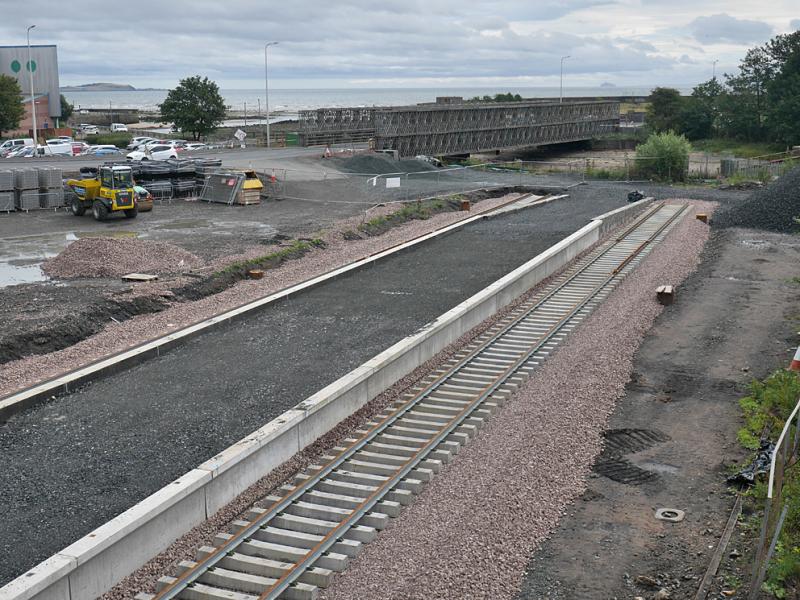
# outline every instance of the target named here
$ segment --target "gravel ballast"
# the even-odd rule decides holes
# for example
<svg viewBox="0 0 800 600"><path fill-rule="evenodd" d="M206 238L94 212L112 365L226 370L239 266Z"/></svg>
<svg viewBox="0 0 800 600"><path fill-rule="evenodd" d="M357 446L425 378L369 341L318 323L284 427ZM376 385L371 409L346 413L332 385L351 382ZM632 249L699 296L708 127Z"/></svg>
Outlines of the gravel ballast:
<svg viewBox="0 0 800 600"><path fill-rule="evenodd" d="M515 595L532 549L548 535L565 509L585 488L585 479L596 456L602 450L601 433L617 398L621 397L632 370L632 360L639 343L662 309L655 299L654 288L665 283L677 285L695 268L709 229L689 214L626 280L533 376L460 454L387 529L322 595L329 600L376 598L477 598L510 599ZM696 202L695 210L710 212L713 206Z"/></svg>
<svg viewBox="0 0 800 600"><path fill-rule="evenodd" d="M721 211L714 224L721 227L737 227L768 230L784 233L800 232L800 209L800 167L796 167L767 186L756 191L745 200L725 211Z"/></svg>
<svg viewBox="0 0 800 600"><path fill-rule="evenodd" d="M203 261L193 254L173 244L132 238L90 237L77 240L65 248L61 253L42 264L42 270L50 277L63 279L76 278L117 277L134 272L152 274L175 273L192 269L203 265Z"/></svg>

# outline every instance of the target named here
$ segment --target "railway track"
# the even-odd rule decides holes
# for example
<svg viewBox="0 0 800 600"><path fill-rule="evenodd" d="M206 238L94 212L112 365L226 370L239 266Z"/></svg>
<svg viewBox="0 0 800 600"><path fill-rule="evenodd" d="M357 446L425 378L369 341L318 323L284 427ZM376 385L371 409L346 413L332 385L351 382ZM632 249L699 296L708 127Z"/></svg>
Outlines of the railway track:
<svg viewBox="0 0 800 600"><path fill-rule="evenodd" d="M195 561L183 561L175 577L161 577L157 595L138 594L140 600L180 598L196 600L312 599L370 542L460 449L568 334L599 305L685 213L687 206L659 204L649 209L624 231L598 246L529 300L521 304L370 423L320 464L309 468L276 495L268 497L269 507L251 509L246 520L234 521L232 533L218 535L213 546L200 547Z"/></svg>

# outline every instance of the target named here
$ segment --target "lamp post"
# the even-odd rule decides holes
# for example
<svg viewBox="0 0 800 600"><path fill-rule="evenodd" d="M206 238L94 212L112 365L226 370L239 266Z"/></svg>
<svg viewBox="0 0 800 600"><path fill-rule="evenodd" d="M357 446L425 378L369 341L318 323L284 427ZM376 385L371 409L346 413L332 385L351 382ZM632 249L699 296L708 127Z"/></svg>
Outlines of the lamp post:
<svg viewBox="0 0 800 600"><path fill-rule="evenodd" d="M269 97L268 74L268 47L275 45L279 43L275 41L266 43L264 48L265 66L265 105L267 129L267 148L270 148L271 143L270 138L269 106Z"/></svg>
<svg viewBox="0 0 800 600"><path fill-rule="evenodd" d="M560 62L560 98L559 102L562 103L563 101L563 76L564 60L568 59L571 57L568 55L561 57Z"/></svg>
<svg viewBox="0 0 800 600"><path fill-rule="evenodd" d="M720 61L717 59L716 59L712 61L712 80L715 80L716 78L715 72L716 68L716 64Z"/></svg>
<svg viewBox="0 0 800 600"><path fill-rule="evenodd" d="M34 150L35 148L34 156L38 155L37 117L36 114L35 99L33 81L33 69L34 69L31 57L30 38L30 30L36 27L36 25L32 25L27 28L27 48L28 62L27 66L29 73L31 100L32 122L33 126Z"/></svg>

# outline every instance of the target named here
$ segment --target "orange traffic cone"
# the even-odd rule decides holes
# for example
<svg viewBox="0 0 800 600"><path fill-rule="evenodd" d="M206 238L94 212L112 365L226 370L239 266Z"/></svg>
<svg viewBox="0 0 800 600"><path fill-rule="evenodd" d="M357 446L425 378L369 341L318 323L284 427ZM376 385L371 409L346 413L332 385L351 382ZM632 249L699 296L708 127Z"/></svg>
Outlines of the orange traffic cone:
<svg viewBox="0 0 800 600"><path fill-rule="evenodd" d="M800 346L799 346L789 367L789 370L800 372Z"/></svg>

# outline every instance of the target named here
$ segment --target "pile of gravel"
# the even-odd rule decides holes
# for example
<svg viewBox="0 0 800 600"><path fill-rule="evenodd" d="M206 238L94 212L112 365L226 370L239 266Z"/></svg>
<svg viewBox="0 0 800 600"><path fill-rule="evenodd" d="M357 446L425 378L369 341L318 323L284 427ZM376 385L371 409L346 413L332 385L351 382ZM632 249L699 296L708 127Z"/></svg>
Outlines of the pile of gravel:
<svg viewBox="0 0 800 600"><path fill-rule="evenodd" d="M161 274L181 272L203 265L203 261L193 254L177 246L168 243L133 239L122 239L103 237L79 239L71 244L57 256L43 263L42 269L48 276L56 278L81 278L116 277L135 272L151 274Z"/></svg>
<svg viewBox="0 0 800 600"><path fill-rule="evenodd" d="M427 171L436 169L436 167L429 163L421 160L412 159L402 160L394 160L387 155L371 154L363 154L341 159L337 158L333 160L337 169L345 172L367 174L382 174Z"/></svg>
<svg viewBox="0 0 800 600"><path fill-rule="evenodd" d="M800 218L800 167L797 167L766 187L756 191L744 201L721 212L715 220L716 225L722 227L738 227L769 230L779 232L800 232L800 224L794 218Z"/></svg>

